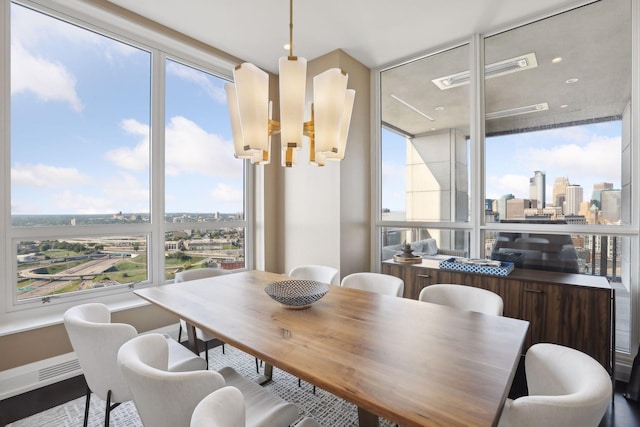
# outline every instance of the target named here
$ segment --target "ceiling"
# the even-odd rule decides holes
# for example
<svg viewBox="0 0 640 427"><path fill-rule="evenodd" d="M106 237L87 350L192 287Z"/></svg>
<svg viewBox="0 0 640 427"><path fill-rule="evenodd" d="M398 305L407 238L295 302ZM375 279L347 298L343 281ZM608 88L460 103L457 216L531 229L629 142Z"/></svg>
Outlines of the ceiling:
<svg viewBox="0 0 640 427"><path fill-rule="evenodd" d="M488 135L542 129L603 120L621 116L630 99L631 89L631 2L627 0L603 0L489 37L485 42L485 65L531 53L535 55L537 67L485 80L485 113L493 113L531 105L546 104L549 109L484 121ZM382 121L410 136L454 128L468 136L470 119L470 93L469 84L443 90L439 89L431 80L469 69L470 48L467 44L382 72L381 81ZM431 118L427 118L400 102L398 98ZM558 57L563 59L556 64L551 61ZM571 79L579 79L573 83L566 83Z"/></svg>
<svg viewBox="0 0 640 427"><path fill-rule="evenodd" d="M294 0L293 34L295 55L311 60L340 48L369 68L375 68L457 40L467 38L473 33L491 31L578 3L578 0L396 0L392 1L372 0ZM289 0L108 0L113 3L208 44L234 56L277 74L277 60L288 53L283 47L289 40Z"/></svg>
<svg viewBox="0 0 640 427"><path fill-rule="evenodd" d="M600 119L621 114L630 97L631 37L622 31L630 31L630 0L602 0L584 7L508 31L502 31L588 2L571 0L453 0L448 2L429 0L325 0L321 1L295 0L294 5L294 54L311 60L339 48L369 68L383 68L467 41L473 33L495 34L485 42L485 64L529 53L535 53L538 66L532 69L486 80L486 112L494 112L527 105L546 103L549 110L486 121L487 134L505 133ZM115 4L210 45L227 53L276 74L278 57L288 55L283 45L289 41L289 2L285 0L244 0L107 0ZM469 136L469 84L441 91L430 80L469 69L470 54L468 46L464 45L383 72L381 97L383 122L407 134L413 135L454 128ZM395 99L391 94L430 116L431 121ZM560 64L550 63L555 56L564 58ZM572 85L565 83L570 78L579 78L578 82Z"/></svg>

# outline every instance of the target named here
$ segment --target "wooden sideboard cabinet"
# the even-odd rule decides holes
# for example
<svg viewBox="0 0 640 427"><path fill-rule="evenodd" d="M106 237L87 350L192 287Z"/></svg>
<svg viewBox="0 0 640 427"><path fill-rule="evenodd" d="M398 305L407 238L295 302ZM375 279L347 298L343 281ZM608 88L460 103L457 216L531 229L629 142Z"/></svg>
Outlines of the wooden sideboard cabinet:
<svg viewBox="0 0 640 427"><path fill-rule="evenodd" d="M504 316L526 320L531 323L523 349L523 353L533 344L540 342L549 342L572 347L592 356L602 364L611 375L614 370L614 353L615 349L614 334L615 322L614 315L615 294L606 277L523 269L516 269L506 277L501 277L440 269L438 261L424 260L419 264L403 264L388 260L382 262L382 272L402 278L405 282L404 297L417 299L422 288L437 283L462 284L487 289L496 293L502 297L504 302Z"/></svg>

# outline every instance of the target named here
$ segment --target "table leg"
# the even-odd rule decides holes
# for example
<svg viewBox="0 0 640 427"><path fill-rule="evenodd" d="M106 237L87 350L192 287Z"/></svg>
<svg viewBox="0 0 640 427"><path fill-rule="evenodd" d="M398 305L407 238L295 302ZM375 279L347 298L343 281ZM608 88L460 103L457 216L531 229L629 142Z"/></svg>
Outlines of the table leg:
<svg viewBox="0 0 640 427"><path fill-rule="evenodd" d="M197 355L199 355L200 351L198 341L196 337L196 334L195 327L187 323L187 332L189 348Z"/></svg>
<svg viewBox="0 0 640 427"><path fill-rule="evenodd" d="M359 427L378 427L379 423L378 416L359 407L358 408L358 423Z"/></svg>
<svg viewBox="0 0 640 427"><path fill-rule="evenodd" d="M273 366L270 364L265 362L264 366L264 374L259 376L255 381L262 385L271 381L273 376Z"/></svg>

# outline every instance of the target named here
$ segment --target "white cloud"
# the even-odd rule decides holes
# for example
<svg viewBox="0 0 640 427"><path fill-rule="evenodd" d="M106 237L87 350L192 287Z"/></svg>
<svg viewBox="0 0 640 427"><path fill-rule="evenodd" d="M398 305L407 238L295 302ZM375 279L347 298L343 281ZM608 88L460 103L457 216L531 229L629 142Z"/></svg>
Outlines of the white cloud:
<svg viewBox="0 0 640 427"><path fill-rule="evenodd" d="M487 190L486 198L497 199L507 194L512 194L517 198L528 198L529 196L528 192L529 188L529 177L524 175L511 174L507 174L502 176L487 176Z"/></svg>
<svg viewBox="0 0 640 427"><path fill-rule="evenodd" d="M551 170L557 170L566 171L565 175L569 177L573 184L587 179L592 180L594 176L598 176L609 181L618 182L620 178L619 174L621 162L621 143L619 137L612 138L593 136L585 145L573 144L566 144L544 149L531 148L525 154L531 164L540 164Z"/></svg>
<svg viewBox="0 0 640 427"><path fill-rule="evenodd" d="M179 115L171 119L165 134L166 141L165 152L166 174L171 175L177 175L187 173L200 174L211 177L218 177L234 179L241 179L243 170L241 160L236 159L233 154L233 143L224 139L218 135L207 132L192 121Z"/></svg>
<svg viewBox="0 0 640 427"><path fill-rule="evenodd" d="M76 78L61 64L52 62L33 56L18 43L13 43L12 48L12 54L11 73L12 77L11 90L12 95L23 92L32 92L42 101L47 102L51 101L66 102L75 112L80 112L84 107L76 91Z"/></svg>
<svg viewBox="0 0 640 427"><path fill-rule="evenodd" d="M43 188L54 188L74 186L83 186L91 183L91 177L84 174L75 168L67 168L41 164L16 164L11 170L11 179L13 185L29 186Z"/></svg>
<svg viewBox="0 0 640 427"><path fill-rule="evenodd" d="M214 189L210 191L210 195L215 202L242 202L243 198L243 192L242 188L238 188L227 184L222 183L218 183Z"/></svg>
<svg viewBox="0 0 640 427"><path fill-rule="evenodd" d="M92 195L87 195L69 191L58 192L51 195L49 203L63 212L73 212L79 214L96 214L103 213L118 212L117 203L113 200L108 198Z"/></svg>
<svg viewBox="0 0 640 427"><path fill-rule="evenodd" d="M199 174L210 177L218 177L236 179L242 179L242 162L233 156L233 146L231 141L227 141L215 134L210 134L190 120L180 116L176 116L171 119L169 124L165 131L165 156L166 174L170 176L177 176L183 174ZM122 120L121 127L126 133L139 136L140 140L133 148L127 147L122 147L106 152L105 157L119 167L127 170L138 171L143 171L147 169L149 164L149 130L148 126L132 119Z"/></svg>
<svg viewBox="0 0 640 427"><path fill-rule="evenodd" d="M143 183L133 175L125 172L121 172L103 184L102 191L107 198L124 202L128 205L132 201L139 203L141 200L144 208L135 212L145 212L149 210L148 201L150 198L148 183ZM117 210L126 210L122 207ZM146 206L144 201L147 201Z"/></svg>
<svg viewBox="0 0 640 427"><path fill-rule="evenodd" d="M121 168L134 171L143 171L148 170L149 164L149 137L150 133L149 126L132 119L126 119L121 122L121 128L128 134L140 137L139 141L133 148L127 147L122 147L105 152L105 158Z"/></svg>
<svg viewBox="0 0 640 427"><path fill-rule="evenodd" d="M217 86L209 79L205 73L187 66L180 65L173 62L169 62L167 68L167 72L187 81L191 82L201 87L213 100L223 104L226 103L226 95L224 87Z"/></svg>

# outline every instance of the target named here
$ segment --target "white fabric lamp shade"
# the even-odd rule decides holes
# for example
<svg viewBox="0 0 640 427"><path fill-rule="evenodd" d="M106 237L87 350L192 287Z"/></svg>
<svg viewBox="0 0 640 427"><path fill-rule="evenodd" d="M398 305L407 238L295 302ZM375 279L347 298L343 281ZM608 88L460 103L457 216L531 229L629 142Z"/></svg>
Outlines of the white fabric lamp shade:
<svg viewBox="0 0 640 427"><path fill-rule="evenodd" d="M245 149L265 151L268 151L269 141L269 132L268 128L269 112L269 100L268 91L269 79L268 74L252 64L248 63L243 63L235 69L233 73L234 77L240 121Z"/></svg>
<svg viewBox="0 0 640 427"><path fill-rule="evenodd" d="M332 68L314 77L313 81L314 115L315 153L337 153L339 144L341 127L340 125L345 107L345 93L347 89L347 75L337 68Z"/></svg>
<svg viewBox="0 0 640 427"><path fill-rule="evenodd" d="M300 149L302 145L305 106L306 84L306 67L307 63L306 59L298 57L281 57L279 60L279 75L280 115L280 129L281 149L291 148Z"/></svg>

